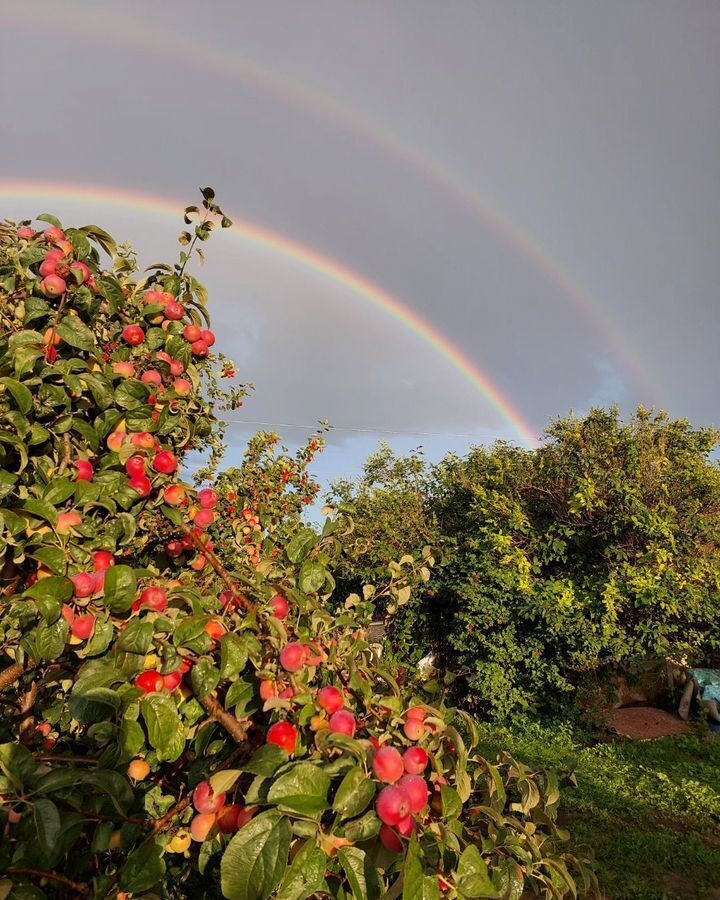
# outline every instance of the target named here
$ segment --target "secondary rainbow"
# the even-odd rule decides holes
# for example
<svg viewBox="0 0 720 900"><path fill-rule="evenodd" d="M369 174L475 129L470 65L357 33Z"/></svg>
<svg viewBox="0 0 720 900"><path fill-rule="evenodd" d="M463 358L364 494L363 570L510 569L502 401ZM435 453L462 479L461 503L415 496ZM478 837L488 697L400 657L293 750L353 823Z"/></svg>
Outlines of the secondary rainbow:
<svg viewBox="0 0 720 900"><path fill-rule="evenodd" d="M602 340L634 383L643 402L653 404L663 392L657 378L636 347L602 307L530 232L518 225L472 185L450 172L437 161L405 143L400 136L312 86L287 77L254 60L244 59L155 28L150 22L129 21L127 17L85 5L73 7L68 3L58 19L55 6L40 1L16 6L4 15L35 28L50 27L54 33L61 30L71 35L81 35L84 42L91 35L99 41L118 42L184 66L188 64L238 80L273 97L284 104L346 129L368 141L433 183L509 245L552 286Z"/></svg>
<svg viewBox="0 0 720 900"><path fill-rule="evenodd" d="M239 219L229 213L234 223L228 234L245 242L265 248L295 262L352 292L407 327L448 362L477 390L514 430L528 447L538 446L538 435L522 414L469 356L408 305L350 269L310 247L254 223ZM4 200L32 200L96 205L143 211L181 221L181 211L186 204L164 197L122 190L112 186L84 185L0 180L0 198Z"/></svg>

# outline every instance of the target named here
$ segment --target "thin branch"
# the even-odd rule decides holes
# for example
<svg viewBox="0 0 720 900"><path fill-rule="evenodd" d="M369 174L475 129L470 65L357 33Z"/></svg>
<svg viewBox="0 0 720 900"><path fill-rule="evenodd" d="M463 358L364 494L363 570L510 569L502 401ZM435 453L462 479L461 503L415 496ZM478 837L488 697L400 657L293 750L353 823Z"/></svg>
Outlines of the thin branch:
<svg viewBox="0 0 720 900"><path fill-rule="evenodd" d="M38 762L59 763L73 765L88 765L95 766L99 764L99 760L94 758L86 757L76 757L60 755L33 754L33 758Z"/></svg>
<svg viewBox="0 0 720 900"><path fill-rule="evenodd" d="M81 896L89 896L89 889L86 885L72 881L64 876L53 873L22 867L10 867L5 870L6 874L23 875L34 878L45 878L57 882L74 891Z"/></svg>
<svg viewBox="0 0 720 900"><path fill-rule="evenodd" d="M235 716L225 710L218 700L213 696L209 695L199 701L212 718L220 724L238 743L242 743L246 741L248 732L251 725L251 720L249 719L242 721L238 720Z"/></svg>
<svg viewBox="0 0 720 900"><path fill-rule="evenodd" d="M189 793L166 813L163 817L156 819L153 828L153 833L158 833L163 831L172 825L173 820L185 810L191 804L193 793ZM244 757L252 747L248 742L245 742L230 754L230 756L214 771L218 772L232 767L236 762Z"/></svg>
<svg viewBox="0 0 720 900"><path fill-rule="evenodd" d="M230 592L233 598L243 605L247 610L251 612L255 609L254 605L247 597L247 596L238 590L229 573L212 550L208 549L200 537L195 531L186 524L182 524L181 528L183 532L190 540L199 552L203 554L208 560L212 567L221 578Z"/></svg>

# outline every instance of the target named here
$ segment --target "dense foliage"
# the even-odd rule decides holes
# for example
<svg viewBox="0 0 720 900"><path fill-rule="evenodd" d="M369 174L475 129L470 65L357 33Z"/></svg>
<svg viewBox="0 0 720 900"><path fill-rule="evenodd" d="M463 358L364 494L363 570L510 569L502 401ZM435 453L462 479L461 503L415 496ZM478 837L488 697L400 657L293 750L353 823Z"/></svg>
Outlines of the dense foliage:
<svg viewBox="0 0 720 900"><path fill-rule="evenodd" d="M343 536L353 525L341 512L327 519L321 533L303 525L299 513L316 491L306 467L323 442L318 434L295 458L275 450L275 435L260 435L251 443L242 465L199 490L181 479L182 462L189 450L210 452L209 478L222 457L222 434L215 411L242 403L243 387L221 390L218 378L233 378L234 363L214 357L204 289L187 270L188 261L216 224L230 225L206 188L201 207L187 208L179 263L137 273L132 252L97 227L67 228L49 215L45 232L7 222L0 233L0 827L0 896L34 900L45 897L225 897L231 900L401 897L405 898L567 896L593 880L583 865L562 850L556 776L522 765L506 754L494 765L475 753L478 733L472 719L445 704L438 684L422 688L377 664L363 631L377 602L399 606L429 575L430 554L393 556L386 579L330 604Z"/></svg>
<svg viewBox="0 0 720 900"><path fill-rule="evenodd" d="M382 563L387 534L401 528L408 547L435 546L446 564L436 570L425 593L406 606L390 633L397 652L411 660L433 648L444 667L463 676L455 683L470 703L504 717L563 702L613 668L631 665L649 654L684 656L697 662L716 651L720 640L720 470L711 455L718 442L718 433L641 410L625 424L616 410L595 410L582 419L570 417L552 425L543 448L530 452L502 444L472 450L466 458L449 458L433 469L417 471L416 460L393 461L384 450L372 460L361 483L336 485L334 502L355 512L356 532L350 536L341 573L345 585Z"/></svg>

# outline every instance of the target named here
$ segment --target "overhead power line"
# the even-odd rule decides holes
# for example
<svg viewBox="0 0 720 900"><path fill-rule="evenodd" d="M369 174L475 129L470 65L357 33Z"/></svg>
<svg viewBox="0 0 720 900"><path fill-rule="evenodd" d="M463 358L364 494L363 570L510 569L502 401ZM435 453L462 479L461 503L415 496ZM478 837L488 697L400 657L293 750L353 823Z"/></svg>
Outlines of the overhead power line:
<svg viewBox="0 0 720 900"><path fill-rule="evenodd" d="M362 427L346 425L330 425L329 429L335 431L344 431L369 434L377 434L444 437L479 438L479 434L473 433L440 432L434 431L410 431L381 428ZM318 431L324 427L318 423L310 424L273 422L244 419L223 418L227 423L240 424L278 428L297 428Z"/></svg>

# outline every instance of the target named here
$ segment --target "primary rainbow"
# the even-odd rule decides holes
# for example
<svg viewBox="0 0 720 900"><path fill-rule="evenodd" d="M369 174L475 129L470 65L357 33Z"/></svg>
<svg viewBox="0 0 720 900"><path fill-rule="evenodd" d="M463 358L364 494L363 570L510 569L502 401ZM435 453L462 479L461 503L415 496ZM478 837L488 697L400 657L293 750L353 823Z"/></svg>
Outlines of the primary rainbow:
<svg viewBox="0 0 720 900"><path fill-rule="evenodd" d="M85 4L78 7L66 2L59 17L56 5L35 0L4 11L5 17L40 28L51 28L54 33L61 30L86 40L90 34L99 41L118 42L183 65L189 64L242 82L268 94L285 104L342 127L362 137L436 185L504 241L545 279L605 343L635 384L644 403L653 404L663 392L656 377L634 344L607 312L537 240L531 233L517 224L472 185L450 172L437 161L407 144L400 136L310 85L287 77L254 60L243 59L168 31L155 28L147 21L139 23L117 14Z"/></svg>
<svg viewBox="0 0 720 900"><path fill-rule="evenodd" d="M526 446L533 447L538 445L537 433L521 413L470 357L408 305L338 262L305 245L251 222L238 219L230 214L234 223L228 234L245 242L270 250L319 274L359 296L408 328L446 360L478 391L514 430ZM165 197L122 190L113 186L83 185L29 181L0 180L0 199L54 201L114 207L141 211L178 220L185 204Z"/></svg>

